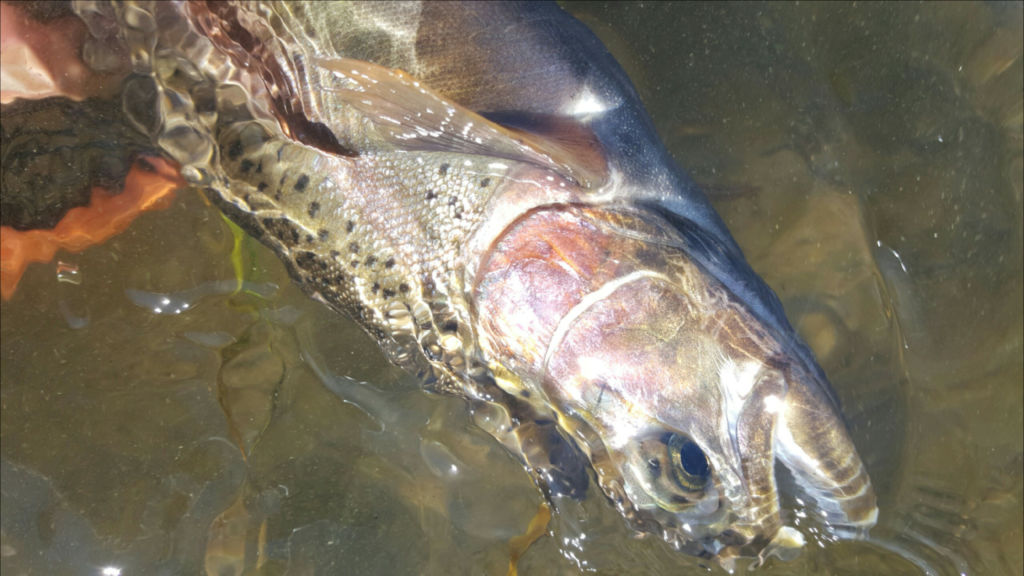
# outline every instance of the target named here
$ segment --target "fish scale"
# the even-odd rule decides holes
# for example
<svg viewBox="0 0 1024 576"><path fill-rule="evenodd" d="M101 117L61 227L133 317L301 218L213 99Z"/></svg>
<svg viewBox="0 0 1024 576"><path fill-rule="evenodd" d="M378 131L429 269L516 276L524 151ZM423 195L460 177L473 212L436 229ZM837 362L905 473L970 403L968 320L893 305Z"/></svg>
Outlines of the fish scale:
<svg viewBox="0 0 1024 576"><path fill-rule="evenodd" d="M219 130L220 163L231 186L213 194L248 214L245 227L253 234L267 239L280 256L288 260L308 291L361 322L380 338L391 331L385 313L397 302L411 308L423 300L444 305L448 277L455 271L456 249L479 220L487 195L501 183L501 177L472 175L464 170L469 158L444 154L409 154L397 159L362 156L352 159L329 156L273 135L257 122L242 122ZM370 208L365 200L377 196L390 199L386 204ZM430 319L419 315L418 332L434 328ZM394 238L406 239L396 247Z"/></svg>

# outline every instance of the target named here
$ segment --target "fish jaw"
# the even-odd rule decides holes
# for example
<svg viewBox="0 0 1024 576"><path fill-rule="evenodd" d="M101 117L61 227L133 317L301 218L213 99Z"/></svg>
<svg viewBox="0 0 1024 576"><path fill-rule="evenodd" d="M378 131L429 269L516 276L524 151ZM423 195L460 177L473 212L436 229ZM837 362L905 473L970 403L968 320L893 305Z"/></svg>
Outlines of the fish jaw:
<svg viewBox="0 0 1024 576"><path fill-rule="evenodd" d="M869 529L875 525L878 517L877 501L868 472L858 456L852 441L845 427L835 423L840 421L835 407L804 374L796 374L790 388L780 414L776 439L776 449L780 460L792 473L800 489L815 501L815 511L831 536L842 539L865 539Z"/></svg>
<svg viewBox="0 0 1024 576"><path fill-rule="evenodd" d="M824 509L843 508L841 478L849 476L847 462L863 468L836 410L828 404L815 423L833 429L841 440L821 446L802 427L810 411L824 406L809 406L805 370L735 297L670 242L672 234L653 216L623 207L596 208L578 204L554 204L529 210L499 233L478 268L473 293L482 351L520 377L520 390L510 390L557 408L559 421L591 460L603 490L637 531L657 534L683 551L728 562L739 556L775 555L788 559L804 540L798 531L783 525L774 474L777 458L818 491ZM864 496L851 510L850 518L871 519L852 512L875 504L866 472L858 482Z"/></svg>

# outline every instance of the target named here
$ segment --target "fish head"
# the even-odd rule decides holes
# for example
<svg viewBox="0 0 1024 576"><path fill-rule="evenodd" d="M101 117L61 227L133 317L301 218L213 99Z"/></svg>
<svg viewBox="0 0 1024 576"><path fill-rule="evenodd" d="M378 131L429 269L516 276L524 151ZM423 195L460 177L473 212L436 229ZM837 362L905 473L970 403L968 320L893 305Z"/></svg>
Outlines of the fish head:
<svg viewBox="0 0 1024 576"><path fill-rule="evenodd" d="M543 401L557 408L561 424L588 455L602 489L635 530L660 536L686 553L715 558L727 566L737 557L792 557L803 544L803 535L783 522L775 473L778 463L788 467L802 489L819 500L820 515L839 537L855 537L874 522L876 511L870 483L837 409L803 361L737 297L681 249L661 242L645 221L596 209L548 210L526 218L500 241L480 289L485 335L497 335L489 349L530 374L530 365L540 365L536 378ZM539 351L529 347L535 341L546 343Z"/></svg>
<svg viewBox="0 0 1024 576"><path fill-rule="evenodd" d="M701 546L700 552L718 553L722 547L754 545L773 538L781 526L773 469L775 456L772 443L779 410L786 397L785 381L762 360L741 354L728 327L730 311L697 300L669 276L656 273L642 273L617 279L602 292L592 293L586 308L566 326L548 360L545 388L601 441L589 443L593 452L605 454L594 458L602 486L617 502L621 497L623 512L646 531L657 531L679 547Z"/></svg>

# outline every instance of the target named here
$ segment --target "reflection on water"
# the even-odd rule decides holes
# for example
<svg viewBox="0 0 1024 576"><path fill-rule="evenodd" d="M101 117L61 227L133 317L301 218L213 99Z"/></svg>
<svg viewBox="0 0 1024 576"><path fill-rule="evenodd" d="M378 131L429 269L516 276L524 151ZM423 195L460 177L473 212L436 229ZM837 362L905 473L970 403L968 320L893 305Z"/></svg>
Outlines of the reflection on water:
<svg viewBox="0 0 1024 576"><path fill-rule="evenodd" d="M1022 182L1024 171L1021 5L695 5L572 3L567 6L596 31L629 71L673 155L704 185L755 268L775 289L837 388L856 442L879 492L881 515L872 543L811 544L793 563L769 562L768 571L803 574L1023 573L1024 512ZM2 522L0 561L4 574L393 574L506 573L511 539L526 532L541 500L524 472L491 438L474 427L461 402L418 393L416 383L391 366L357 328L301 295L274 256L251 240L239 251L230 228L195 193L187 192L165 213L146 214L124 233L61 264L30 267L14 300L3 303L0 329ZM518 564L521 575L596 572L643 574L720 569L670 551L661 541L631 539L621 519L600 497L556 502L549 535L533 543ZM785 506L799 526L803 504L795 498Z"/></svg>
<svg viewBox="0 0 1024 576"><path fill-rule="evenodd" d="M270 296L278 290L278 286L271 284L257 284L244 281L240 283L235 280L208 281L198 286L177 292L164 294L134 289L126 289L125 294L131 302L139 306L150 310L155 314L179 314L186 311L204 296L231 294L239 290L244 290L265 298Z"/></svg>

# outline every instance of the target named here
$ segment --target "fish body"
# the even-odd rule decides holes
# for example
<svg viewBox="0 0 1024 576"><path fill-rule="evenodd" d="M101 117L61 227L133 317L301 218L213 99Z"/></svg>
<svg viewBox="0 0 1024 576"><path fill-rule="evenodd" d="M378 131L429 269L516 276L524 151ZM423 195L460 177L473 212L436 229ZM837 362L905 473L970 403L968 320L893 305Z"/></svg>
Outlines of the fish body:
<svg viewBox="0 0 1024 576"><path fill-rule="evenodd" d="M201 188L229 217L276 252L305 292L359 322L394 362L418 376L428 389L466 398L484 428L519 457L546 495L586 496L589 464L602 490L636 530L659 535L681 550L729 564L735 556L791 556L803 537L782 520L774 473L776 461L785 465L817 506L818 515L831 536L862 538L878 516L870 479L842 422L838 403L823 372L788 323L776 296L753 272L708 201L668 157L623 71L584 25L548 3L79 2L72 5L102 46L121 39L134 71L122 95L130 121L181 167L182 178Z"/></svg>

